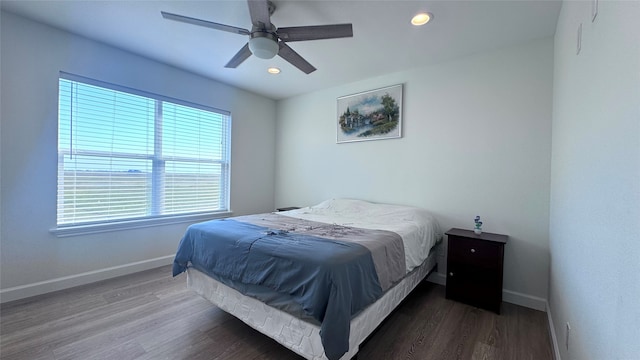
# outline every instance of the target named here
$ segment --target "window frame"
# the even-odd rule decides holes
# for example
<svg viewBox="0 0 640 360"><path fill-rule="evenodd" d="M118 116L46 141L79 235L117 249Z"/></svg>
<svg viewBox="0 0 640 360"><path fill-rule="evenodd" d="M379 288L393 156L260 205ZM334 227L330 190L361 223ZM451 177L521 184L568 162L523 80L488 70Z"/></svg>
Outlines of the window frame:
<svg viewBox="0 0 640 360"><path fill-rule="evenodd" d="M227 139L222 150L224 155L221 160L213 160L221 165L221 203L223 209L212 211L198 211L174 214L157 214L156 196L152 196L153 205L145 216L110 220L101 220L70 224L58 224L58 212L59 202L58 193L59 173L56 174L56 226L49 231L58 237L63 237L148 227L170 224L201 221L231 216L230 204L231 188L231 163L232 119L229 111L219 109L169 97L123 86L97 80L61 71L58 78L58 106L60 106L60 96L59 89L61 80L66 80L139 96L154 100L157 107L162 108L165 102L219 114L225 117L225 132L222 137ZM152 155L127 154L126 158L138 158L152 161L153 167L152 177L157 177L156 168L158 164L182 159L191 161L198 159L185 157L164 157L158 158L158 153L155 149ZM60 148L56 140L57 160L58 168L60 164L60 156L64 156L65 151ZM154 119L155 129L162 120L156 115ZM86 155L99 155L100 152L88 151ZM60 137L59 116L56 137ZM81 155L75 148L74 155ZM117 153L110 153L111 157Z"/></svg>

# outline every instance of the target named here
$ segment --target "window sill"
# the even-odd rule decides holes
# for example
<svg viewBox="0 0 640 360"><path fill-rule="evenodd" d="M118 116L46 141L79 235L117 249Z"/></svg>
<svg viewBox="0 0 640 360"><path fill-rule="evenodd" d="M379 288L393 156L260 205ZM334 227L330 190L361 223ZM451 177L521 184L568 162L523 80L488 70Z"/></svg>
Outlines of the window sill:
<svg viewBox="0 0 640 360"><path fill-rule="evenodd" d="M50 229L50 232L57 237L68 237L107 232L126 230L139 228L152 227L173 224L191 222L197 222L223 218L233 215L231 211L225 211L226 212L203 213L178 216L173 216L154 218L150 218L94 224L71 226L58 227Z"/></svg>

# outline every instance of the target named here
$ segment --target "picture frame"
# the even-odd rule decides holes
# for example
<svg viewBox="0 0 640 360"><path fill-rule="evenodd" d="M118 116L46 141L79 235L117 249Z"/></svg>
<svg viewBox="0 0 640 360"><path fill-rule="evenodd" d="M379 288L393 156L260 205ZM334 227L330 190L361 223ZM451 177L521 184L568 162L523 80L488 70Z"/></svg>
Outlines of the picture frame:
<svg viewBox="0 0 640 360"><path fill-rule="evenodd" d="M337 100L337 135L336 142L341 143L398 138L402 137L402 108L403 84L399 84L340 97Z"/></svg>

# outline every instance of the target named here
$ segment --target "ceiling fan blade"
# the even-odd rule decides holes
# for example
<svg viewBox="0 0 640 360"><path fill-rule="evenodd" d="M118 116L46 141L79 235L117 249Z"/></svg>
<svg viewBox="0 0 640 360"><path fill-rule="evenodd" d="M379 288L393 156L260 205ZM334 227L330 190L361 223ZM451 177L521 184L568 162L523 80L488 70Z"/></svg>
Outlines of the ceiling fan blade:
<svg viewBox="0 0 640 360"><path fill-rule="evenodd" d="M203 20L180 15L161 11L162 16L166 19L172 20L205 27L235 33L242 35L249 35L251 31L241 28L232 26Z"/></svg>
<svg viewBox="0 0 640 360"><path fill-rule="evenodd" d="M286 42L311 40L328 39L349 37L353 37L352 24L334 24L330 25L308 26L277 28L277 34L280 39Z"/></svg>
<svg viewBox="0 0 640 360"><path fill-rule="evenodd" d="M305 73L309 74L317 69L309 63L296 52L282 41L279 41L279 50L278 55L291 64Z"/></svg>
<svg viewBox="0 0 640 360"><path fill-rule="evenodd" d="M247 42L234 56L225 66L227 68L235 68L238 66L243 62L249 57L252 55Z"/></svg>
<svg viewBox="0 0 640 360"><path fill-rule="evenodd" d="M270 20L270 16L268 0L247 0L252 24L258 26L262 29L271 29L272 25Z"/></svg>

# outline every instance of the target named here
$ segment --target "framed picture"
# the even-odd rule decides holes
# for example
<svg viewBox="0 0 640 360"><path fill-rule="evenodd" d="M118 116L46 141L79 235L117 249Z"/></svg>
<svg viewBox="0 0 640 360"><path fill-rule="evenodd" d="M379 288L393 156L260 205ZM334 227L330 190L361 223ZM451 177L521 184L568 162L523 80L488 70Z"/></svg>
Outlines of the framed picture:
<svg viewBox="0 0 640 360"><path fill-rule="evenodd" d="M337 143L397 138L401 138L402 116L402 106L403 84L383 88L337 98Z"/></svg>

